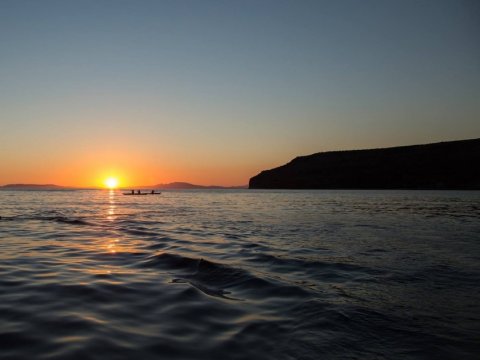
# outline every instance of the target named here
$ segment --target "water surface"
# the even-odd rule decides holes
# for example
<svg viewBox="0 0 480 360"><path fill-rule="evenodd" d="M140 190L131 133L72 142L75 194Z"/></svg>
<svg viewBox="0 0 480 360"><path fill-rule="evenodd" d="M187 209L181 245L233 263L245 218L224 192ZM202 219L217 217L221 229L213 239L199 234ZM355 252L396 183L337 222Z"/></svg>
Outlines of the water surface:
<svg viewBox="0 0 480 360"><path fill-rule="evenodd" d="M441 359L474 359L480 352L480 192L387 191L168 191L159 196L128 197L113 191L0 191L0 359L6 359Z"/></svg>

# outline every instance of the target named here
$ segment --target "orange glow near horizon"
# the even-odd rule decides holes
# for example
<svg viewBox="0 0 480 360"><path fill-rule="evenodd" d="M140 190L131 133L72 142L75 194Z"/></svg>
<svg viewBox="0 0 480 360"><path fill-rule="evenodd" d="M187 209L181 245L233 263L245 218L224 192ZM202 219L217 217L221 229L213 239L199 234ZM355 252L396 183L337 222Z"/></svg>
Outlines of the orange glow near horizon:
<svg viewBox="0 0 480 360"><path fill-rule="evenodd" d="M51 167L48 172L36 167L26 170L22 169L18 170L12 166L9 171L0 174L0 185L21 183L30 184L51 184L63 186L110 189L131 188L139 186L152 186L174 182L186 182L201 185L213 185L234 186L247 184L249 178L265 168L271 168L274 164L246 167L248 166L220 166L216 168L212 166L198 167L182 167L169 164L162 165L138 164L133 165L121 163L111 166L99 164L95 162L89 163L79 161L62 167L63 164ZM106 180L111 178L116 179L117 183L108 184Z"/></svg>
<svg viewBox="0 0 480 360"><path fill-rule="evenodd" d="M277 162L261 164L238 163L231 163L223 159L214 164L204 164L199 159L193 160L180 157L170 156L160 153L154 157L150 156L144 151L135 151L127 152L118 148L108 151L102 151L94 147L88 151L81 153L58 154L53 152L47 158L49 165L48 169L42 167L43 162L20 158L24 161L7 162L0 173L0 185L20 183L33 184L53 184L63 186L110 189L106 181L109 177L117 179L117 184L114 188L124 188L128 189L140 186L154 186L158 184L165 184L173 182L186 182L201 185L221 185L225 186L244 185L248 183L248 179L263 169L273 167ZM0 164L2 158L3 154L0 154Z"/></svg>
<svg viewBox="0 0 480 360"><path fill-rule="evenodd" d="M248 183L248 179L262 170L279 165L281 161L273 159L261 162L257 160L252 162L232 157L219 151L214 157L208 150L197 149L193 151L185 147L174 151L166 146L174 146L163 140L162 147L156 148L130 134L126 135L114 133L107 136L101 131L102 136L89 133L88 146L82 134L76 134L69 141L69 146L59 153L52 148L34 156L29 152L19 153L0 153L0 185L16 183L43 184L52 184L65 186L109 189L104 180L111 177L118 179L116 188L128 189L142 186L153 187L159 184L167 184L173 182L185 182L201 185L218 185L229 186L244 185ZM48 161L48 168L43 165ZM207 157L210 162L204 162Z"/></svg>

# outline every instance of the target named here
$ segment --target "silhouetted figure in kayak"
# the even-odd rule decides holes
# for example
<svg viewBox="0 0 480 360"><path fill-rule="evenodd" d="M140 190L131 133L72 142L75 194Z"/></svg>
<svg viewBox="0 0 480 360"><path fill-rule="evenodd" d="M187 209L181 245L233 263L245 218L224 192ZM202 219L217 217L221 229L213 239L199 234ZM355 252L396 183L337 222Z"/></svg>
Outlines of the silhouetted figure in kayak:
<svg viewBox="0 0 480 360"><path fill-rule="evenodd" d="M137 192L138 196L140 194L140 190L138 190Z"/></svg>
<svg viewBox="0 0 480 360"><path fill-rule="evenodd" d="M134 190L131 190L131 194L134 195Z"/></svg>
<svg viewBox="0 0 480 360"><path fill-rule="evenodd" d="M152 189L151 194L154 194L154 190L153 191Z"/></svg>

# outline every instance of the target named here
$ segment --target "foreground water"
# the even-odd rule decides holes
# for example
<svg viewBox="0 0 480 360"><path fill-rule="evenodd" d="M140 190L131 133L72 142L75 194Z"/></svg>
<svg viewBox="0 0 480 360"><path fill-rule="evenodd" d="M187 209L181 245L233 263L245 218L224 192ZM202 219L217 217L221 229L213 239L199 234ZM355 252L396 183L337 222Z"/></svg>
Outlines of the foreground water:
<svg viewBox="0 0 480 360"><path fill-rule="evenodd" d="M0 191L0 359L434 359L474 359L480 352L480 192L308 191L216 191L166 192L159 196L128 197L118 192L95 191Z"/></svg>

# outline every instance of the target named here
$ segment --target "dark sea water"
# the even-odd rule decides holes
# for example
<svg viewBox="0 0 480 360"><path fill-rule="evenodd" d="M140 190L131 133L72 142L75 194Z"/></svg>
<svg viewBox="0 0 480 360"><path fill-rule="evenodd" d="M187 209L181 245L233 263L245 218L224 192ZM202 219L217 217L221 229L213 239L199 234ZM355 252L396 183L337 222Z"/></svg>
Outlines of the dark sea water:
<svg viewBox="0 0 480 360"><path fill-rule="evenodd" d="M374 191L246 191L168 191L159 196L133 197L107 191L0 191L0 359L399 359L480 359L480 192Z"/></svg>

